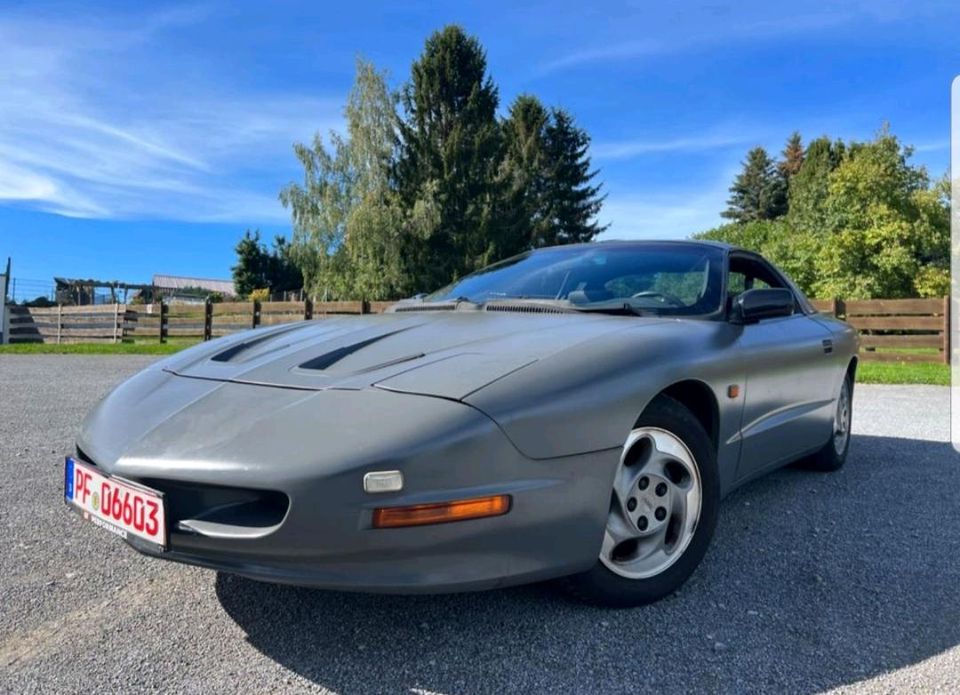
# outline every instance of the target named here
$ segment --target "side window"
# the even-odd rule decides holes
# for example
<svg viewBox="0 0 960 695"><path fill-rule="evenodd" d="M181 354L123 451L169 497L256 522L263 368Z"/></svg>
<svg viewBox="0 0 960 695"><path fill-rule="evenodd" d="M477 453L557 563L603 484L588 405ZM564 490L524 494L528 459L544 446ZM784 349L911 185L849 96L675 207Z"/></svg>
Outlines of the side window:
<svg viewBox="0 0 960 695"><path fill-rule="evenodd" d="M728 306L736 296L745 291L751 289L778 288L787 288L787 286L777 274L766 264L749 257L732 255L730 259L727 287Z"/></svg>
<svg viewBox="0 0 960 695"><path fill-rule="evenodd" d="M727 286L728 296L732 297L737 295L746 290L746 276L741 272L731 271L728 276L728 282Z"/></svg>

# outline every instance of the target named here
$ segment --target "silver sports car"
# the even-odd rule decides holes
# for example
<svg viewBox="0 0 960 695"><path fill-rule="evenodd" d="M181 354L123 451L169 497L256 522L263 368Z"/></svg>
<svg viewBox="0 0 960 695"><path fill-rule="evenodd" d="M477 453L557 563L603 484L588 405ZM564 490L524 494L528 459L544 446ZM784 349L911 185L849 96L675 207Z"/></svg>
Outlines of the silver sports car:
<svg viewBox="0 0 960 695"><path fill-rule="evenodd" d="M87 417L65 471L65 498L82 515L144 553L264 580L357 591L428 592L480 589L561 577L577 595L594 602L630 606L655 600L675 590L697 567L712 540L721 497L760 474L799 460L818 471L839 469L848 452L857 349L856 334L847 324L817 313L788 277L757 254L720 244L700 242L606 242L534 250L488 267L430 295L399 303L383 315L335 318L254 330L193 347L154 365L116 388Z"/></svg>

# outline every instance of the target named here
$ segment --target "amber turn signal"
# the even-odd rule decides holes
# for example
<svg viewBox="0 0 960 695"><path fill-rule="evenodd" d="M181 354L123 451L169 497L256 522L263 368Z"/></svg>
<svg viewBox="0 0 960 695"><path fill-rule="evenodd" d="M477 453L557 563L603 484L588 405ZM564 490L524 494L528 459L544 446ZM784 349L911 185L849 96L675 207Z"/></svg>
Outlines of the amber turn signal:
<svg viewBox="0 0 960 695"><path fill-rule="evenodd" d="M397 507L376 508L373 512L373 528L390 528L443 523L503 515L510 511L511 499L507 494L447 502Z"/></svg>

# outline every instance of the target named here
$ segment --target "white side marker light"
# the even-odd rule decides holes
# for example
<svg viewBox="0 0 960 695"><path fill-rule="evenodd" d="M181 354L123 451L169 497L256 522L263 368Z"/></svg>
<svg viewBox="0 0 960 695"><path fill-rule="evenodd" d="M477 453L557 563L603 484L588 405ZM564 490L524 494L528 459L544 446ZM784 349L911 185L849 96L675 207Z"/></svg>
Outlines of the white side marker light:
<svg viewBox="0 0 960 695"><path fill-rule="evenodd" d="M394 470L392 471L375 471L366 473L363 478L363 487L365 492L372 493L397 492L403 490L403 476L400 471Z"/></svg>

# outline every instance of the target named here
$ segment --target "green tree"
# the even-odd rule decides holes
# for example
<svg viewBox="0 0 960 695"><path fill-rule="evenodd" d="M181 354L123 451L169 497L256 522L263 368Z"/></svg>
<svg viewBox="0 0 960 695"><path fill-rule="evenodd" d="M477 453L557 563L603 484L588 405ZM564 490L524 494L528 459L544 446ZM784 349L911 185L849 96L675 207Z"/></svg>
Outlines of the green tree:
<svg viewBox="0 0 960 695"><path fill-rule="evenodd" d="M778 173L775 161L771 159L764 148L758 146L749 151L741 172L735 179L730 189L731 195L727 202L728 208L720 214L724 217L740 223L777 218L786 212L786 193L783 179Z"/></svg>
<svg viewBox="0 0 960 695"><path fill-rule="evenodd" d="M568 112L558 109L547 110L535 96L522 95L515 100L503 125L504 158L501 167L503 205L497 217L497 228L503 231L498 249L502 255L509 255L526 248L591 241L603 228L595 220L604 199L600 195L600 186L591 184L598 172L591 171L588 155L589 136L577 126Z"/></svg>
<svg viewBox="0 0 960 695"><path fill-rule="evenodd" d="M826 203L830 175L844 157L845 145L840 141L832 142L826 137L820 137L810 142L805 152L802 164L790 181L789 188L789 213L792 224L797 228L813 232L824 231L828 225Z"/></svg>
<svg viewBox="0 0 960 695"><path fill-rule="evenodd" d="M400 123L394 175L402 203L411 216L410 234L403 250L415 289L435 288L486 264L499 255L494 227L493 213L498 193L496 181L501 145L499 124L496 119L498 93L487 71L486 56L479 42L457 26L449 26L429 36L421 57L413 64L410 79L401 93L404 116Z"/></svg>
<svg viewBox="0 0 960 695"><path fill-rule="evenodd" d="M535 240L536 246L585 242L590 241L605 228L597 223L596 218L604 199L600 194L601 186L592 184L598 172L591 169L590 159L587 155L590 139L585 131L577 127L571 115L563 109L554 109L551 113L551 119L546 128L546 143L545 148L547 173L545 185L546 207L544 217L546 222L545 229Z"/></svg>
<svg viewBox="0 0 960 695"><path fill-rule="evenodd" d="M331 132L329 151L318 134L310 145L295 144L294 151L304 170L303 184L290 183L280 194L281 201L292 213L294 232L290 255L302 269L308 294L321 299L391 299L406 291L400 257L405 220L396 197L389 184L389 166L393 154L398 124L394 97L387 86L385 75L368 62L358 58L355 81L346 104L347 138Z"/></svg>
<svg viewBox="0 0 960 695"><path fill-rule="evenodd" d="M254 289L265 289L274 293L298 290L304 285L302 275L292 259L289 245L283 236L275 236L273 250L269 250L260 242L260 230L252 232L248 229L236 247L237 263L232 269L235 290L239 296L247 297ZM201 290L201 294L210 294Z"/></svg>
<svg viewBox="0 0 960 695"><path fill-rule="evenodd" d="M550 113L535 96L521 94L512 104L508 116L502 124L503 140L503 158L499 176L501 187L500 208L497 215L503 255L508 256L521 250L538 245L538 239L547 235L550 226L546 211L547 155L546 151L547 127L550 120Z"/></svg>
<svg viewBox="0 0 960 695"><path fill-rule="evenodd" d="M912 148L903 146L885 127L872 142L850 144L841 162L830 175L825 206L829 231L823 251L818 257L815 291L822 296L843 296L853 298L885 297L890 298L917 296L920 292L915 280L920 277L935 285L928 269L921 277L921 270L946 263L948 231L948 210L944 202L938 201L937 188L932 189L926 169L909 165Z"/></svg>
<svg viewBox="0 0 960 695"><path fill-rule="evenodd" d="M276 235L273 242L273 249L268 260L268 285L272 293L281 293L298 291L304 287L304 279L294 257L293 247L283 235Z"/></svg>
<svg viewBox="0 0 960 695"><path fill-rule="evenodd" d="M760 252L781 267L811 296L826 298L838 296L851 299L941 296L949 292L949 185L946 177L932 184L925 169L909 163L912 152L884 127L872 141L847 143L820 138L810 143L798 171L790 181L789 214L777 219L728 224L695 236L721 240Z"/></svg>
<svg viewBox="0 0 960 695"><path fill-rule="evenodd" d="M237 263L232 269L232 273L235 289L239 296L247 296L252 290L268 286L270 255L265 246L260 242L260 230L253 231L247 230L235 249L237 256Z"/></svg>
<svg viewBox="0 0 960 695"><path fill-rule="evenodd" d="M346 134L331 133L326 141L317 134L310 144L296 144L293 148L303 170L303 181L288 184L279 197L291 212L294 230L292 242L281 254L295 260L313 297L387 299L437 288L486 264L535 246L591 240L601 229L594 219L603 201L587 153L590 139L566 111L545 108L535 97L524 95L515 100L506 119L497 120L498 94L487 72L485 53L477 40L454 25L431 34L400 95L391 94L384 75L360 59L355 82L346 106Z"/></svg>

